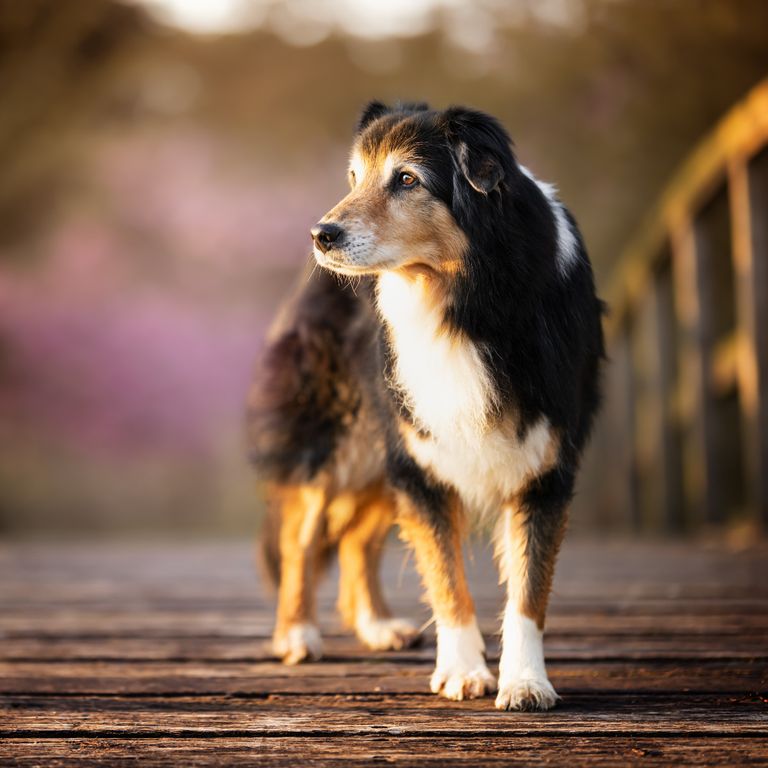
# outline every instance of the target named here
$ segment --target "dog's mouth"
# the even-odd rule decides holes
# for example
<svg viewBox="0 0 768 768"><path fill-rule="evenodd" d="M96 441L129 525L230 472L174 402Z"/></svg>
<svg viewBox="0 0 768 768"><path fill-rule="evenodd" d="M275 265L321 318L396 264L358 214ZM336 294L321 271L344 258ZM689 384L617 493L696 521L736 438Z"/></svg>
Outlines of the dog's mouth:
<svg viewBox="0 0 768 768"><path fill-rule="evenodd" d="M316 261L321 267L345 275L359 275L374 274L394 268L396 265L388 261L377 261L370 263L360 263L345 257L344 252L337 249L331 249L325 252L315 247L313 250L313 254Z"/></svg>

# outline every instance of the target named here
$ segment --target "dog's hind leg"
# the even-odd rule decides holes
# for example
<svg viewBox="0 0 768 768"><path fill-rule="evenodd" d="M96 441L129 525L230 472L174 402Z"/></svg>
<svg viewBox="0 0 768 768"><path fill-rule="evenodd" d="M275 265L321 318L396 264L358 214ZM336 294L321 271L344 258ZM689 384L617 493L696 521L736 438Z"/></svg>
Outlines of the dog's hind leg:
<svg viewBox="0 0 768 768"><path fill-rule="evenodd" d="M315 616L315 587L317 560L324 528L324 515L326 503L326 492L321 488L306 486L280 488L281 520L279 540L280 564L280 577L276 628L273 639L274 652L287 664L295 664L307 658L320 658L322 651L322 644Z"/></svg>
<svg viewBox="0 0 768 768"><path fill-rule="evenodd" d="M434 487L414 466L410 477L404 479L398 498L398 520L402 536L415 550L416 564L424 583L436 623L437 639L437 659L430 685L433 692L455 700L478 697L496 689L495 680L487 668L484 656L484 643L477 624L474 607L465 577L462 548L463 511L457 498L442 487Z"/></svg>
<svg viewBox="0 0 768 768"><path fill-rule="evenodd" d="M368 647L375 650L401 649L414 643L419 637L418 629L410 620L392 617L381 590L379 576L380 562L384 541L394 523L395 515L392 497L378 487L366 494L361 494L357 497L354 515L342 534L339 545L340 580L339 591L339 610L346 625L354 629L359 639Z"/></svg>
<svg viewBox="0 0 768 768"><path fill-rule="evenodd" d="M507 584L507 601L504 613L497 708L519 710L546 710L554 706L558 697L547 676L543 648L543 631L547 606L557 554L564 534L567 520L567 507L571 497L572 480L553 469L547 474L535 480L520 494L504 506L496 532L496 550L502 582Z"/></svg>

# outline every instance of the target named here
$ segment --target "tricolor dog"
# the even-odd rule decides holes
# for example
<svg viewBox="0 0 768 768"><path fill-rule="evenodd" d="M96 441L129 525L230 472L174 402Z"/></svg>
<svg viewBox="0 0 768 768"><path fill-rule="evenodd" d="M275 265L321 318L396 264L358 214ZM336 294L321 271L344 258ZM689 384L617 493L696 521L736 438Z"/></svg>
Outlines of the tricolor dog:
<svg viewBox="0 0 768 768"><path fill-rule="evenodd" d="M499 709L549 709L558 698L546 674L542 640L548 597L580 458L599 402L599 373L603 357L602 304L596 296L591 266L575 221L554 190L517 162L508 134L495 118L460 106L437 112L417 103L390 107L373 101L359 119L348 170L350 192L311 229L317 268L284 308L269 337L251 393L249 419L253 460L269 488L265 542L267 560L280 584L274 650L288 664L322 654L313 600L318 573L335 549L340 559L339 608L344 619L370 649L402 648L419 634L411 621L392 616L380 592L377 570L384 540L393 523L413 548L436 624L437 652L431 690L456 701L495 692ZM467 526L478 519L494 524L497 563L507 593L498 681L488 668L463 565L462 542Z"/></svg>

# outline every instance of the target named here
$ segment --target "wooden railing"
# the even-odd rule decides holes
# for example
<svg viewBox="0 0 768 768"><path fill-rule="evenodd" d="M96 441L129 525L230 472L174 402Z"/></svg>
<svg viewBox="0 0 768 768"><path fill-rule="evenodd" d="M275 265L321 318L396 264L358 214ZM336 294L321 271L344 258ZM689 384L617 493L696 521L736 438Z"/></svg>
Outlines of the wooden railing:
<svg viewBox="0 0 768 768"><path fill-rule="evenodd" d="M720 524L742 518L756 520L768 531L768 79L756 88L725 117L682 166L622 259L608 294L611 311L607 326L612 369L607 378L615 429L622 429L627 449L624 481L634 527L681 531L702 524Z"/></svg>

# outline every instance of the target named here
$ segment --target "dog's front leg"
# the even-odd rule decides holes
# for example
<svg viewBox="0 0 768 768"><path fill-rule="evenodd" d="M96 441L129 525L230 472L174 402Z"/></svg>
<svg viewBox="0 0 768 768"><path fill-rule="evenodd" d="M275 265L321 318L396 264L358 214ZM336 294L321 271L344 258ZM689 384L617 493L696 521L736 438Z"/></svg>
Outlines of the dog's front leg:
<svg viewBox="0 0 768 768"><path fill-rule="evenodd" d="M546 475L533 481L523 492L504 506L496 533L496 550L502 580L507 586L507 600L503 622L499 685L496 707L500 709L525 710L547 710L554 706L558 697L546 674L543 645L543 630L557 553L565 530L568 503L571 497L572 480L554 470Z"/></svg>
<svg viewBox="0 0 768 768"><path fill-rule="evenodd" d="M273 640L274 652L287 664L295 664L308 658L320 658L322 651L322 643L315 617L315 593L316 559L323 527L323 514L327 503L324 489L309 487L284 488L280 494L281 510L281 521L279 545L280 553L280 580L278 594L277 622Z"/></svg>
<svg viewBox="0 0 768 768"><path fill-rule="evenodd" d="M477 624L474 607L465 576L462 549L462 525L463 511L456 496L443 489L427 487L421 480L422 487L410 483L409 492L401 491L398 497L398 520L403 538L411 544L415 551L417 566L423 580L436 623L437 639L437 657L435 670L431 679L431 690L453 700L478 697L496 689L496 681L487 668L484 656L484 643Z"/></svg>

